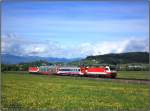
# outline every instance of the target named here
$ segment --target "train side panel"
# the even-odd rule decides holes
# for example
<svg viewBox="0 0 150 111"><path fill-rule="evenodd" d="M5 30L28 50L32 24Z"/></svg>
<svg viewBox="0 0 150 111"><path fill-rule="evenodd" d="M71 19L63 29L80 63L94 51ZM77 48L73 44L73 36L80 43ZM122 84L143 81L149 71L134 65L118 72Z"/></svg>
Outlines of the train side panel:
<svg viewBox="0 0 150 111"><path fill-rule="evenodd" d="M82 73L80 68L78 67L60 67L58 70L57 74L60 75L83 75L83 73Z"/></svg>
<svg viewBox="0 0 150 111"><path fill-rule="evenodd" d="M87 70L87 74L107 74L105 68L88 68Z"/></svg>
<svg viewBox="0 0 150 111"><path fill-rule="evenodd" d="M109 67L108 66L104 67L100 67L96 68L97 67L87 68L85 72L86 72L86 75L93 75L101 77L104 77L115 78L117 74L116 71L111 71Z"/></svg>
<svg viewBox="0 0 150 111"><path fill-rule="evenodd" d="M28 72L31 73L39 73L39 67L29 67Z"/></svg>

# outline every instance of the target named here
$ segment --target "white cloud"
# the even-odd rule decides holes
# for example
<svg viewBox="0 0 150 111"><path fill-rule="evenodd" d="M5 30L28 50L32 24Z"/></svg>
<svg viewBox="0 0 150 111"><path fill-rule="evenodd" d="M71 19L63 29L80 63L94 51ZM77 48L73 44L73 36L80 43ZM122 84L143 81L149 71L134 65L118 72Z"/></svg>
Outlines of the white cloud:
<svg viewBox="0 0 150 111"><path fill-rule="evenodd" d="M126 40L110 41L106 41L93 44L88 43L84 43L80 46L83 54L88 55L98 55L102 54L115 53L130 52L139 51L149 51L149 50L148 46L149 48L148 37L147 39L145 38L137 39L133 37L132 38L124 39Z"/></svg>
<svg viewBox="0 0 150 111"><path fill-rule="evenodd" d="M20 37L16 37L15 35L9 35L2 37L2 53L6 53L18 55L25 55L38 56L57 57L73 58L78 57L85 57L89 55L95 55L113 53L131 52L138 51L149 51L149 45L148 38L144 38L138 39L134 37L122 40L114 41L106 41L94 43L85 43L79 44L79 45L74 47L69 46L65 46L59 43L52 41L42 42L37 42L24 39Z"/></svg>
<svg viewBox="0 0 150 111"><path fill-rule="evenodd" d="M50 52L52 56L53 54L54 52L55 54L55 50L58 50L58 52L61 47L57 43L49 41L47 42L37 42L24 39L20 37L17 37L13 35L9 35L2 37L2 52L5 53L13 54L18 55L32 55L43 56L47 56Z"/></svg>

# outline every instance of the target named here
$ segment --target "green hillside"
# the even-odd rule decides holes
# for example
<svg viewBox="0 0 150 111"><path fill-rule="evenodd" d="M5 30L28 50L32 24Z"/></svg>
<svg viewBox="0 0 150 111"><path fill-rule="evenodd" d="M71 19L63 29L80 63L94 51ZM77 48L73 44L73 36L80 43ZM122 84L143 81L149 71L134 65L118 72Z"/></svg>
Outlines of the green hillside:
<svg viewBox="0 0 150 111"><path fill-rule="evenodd" d="M149 63L149 53L145 52L128 52L128 53L112 54L99 55L95 56L90 56L86 57L83 61L91 61L102 64L104 63L107 64L120 64L135 63Z"/></svg>

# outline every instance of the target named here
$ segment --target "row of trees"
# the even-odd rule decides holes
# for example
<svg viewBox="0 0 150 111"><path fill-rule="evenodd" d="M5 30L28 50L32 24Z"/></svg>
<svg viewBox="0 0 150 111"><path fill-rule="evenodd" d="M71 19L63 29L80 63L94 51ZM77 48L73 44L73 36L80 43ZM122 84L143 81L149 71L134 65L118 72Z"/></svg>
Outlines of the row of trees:
<svg viewBox="0 0 150 111"><path fill-rule="evenodd" d="M119 72L119 70L122 71L148 71L149 69L149 64L119 64L121 65L117 65L116 67Z"/></svg>
<svg viewBox="0 0 150 111"><path fill-rule="evenodd" d="M38 61L27 63L13 64L1 64L1 71L28 71L28 68L31 66L35 67L34 66L48 65L53 65L53 63L50 63L46 61L40 60Z"/></svg>

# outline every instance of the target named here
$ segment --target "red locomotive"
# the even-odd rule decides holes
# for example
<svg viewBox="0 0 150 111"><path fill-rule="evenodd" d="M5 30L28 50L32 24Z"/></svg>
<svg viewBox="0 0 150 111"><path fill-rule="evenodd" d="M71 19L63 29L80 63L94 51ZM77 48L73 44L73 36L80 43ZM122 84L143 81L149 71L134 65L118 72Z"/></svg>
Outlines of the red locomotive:
<svg viewBox="0 0 150 111"><path fill-rule="evenodd" d="M117 74L116 70L115 69L108 66L98 67L55 67L45 66L41 66L39 67L29 67L29 72L32 73L50 74L65 75L72 75L85 76L94 75L92 76L104 77L115 78Z"/></svg>

